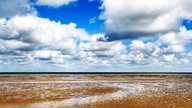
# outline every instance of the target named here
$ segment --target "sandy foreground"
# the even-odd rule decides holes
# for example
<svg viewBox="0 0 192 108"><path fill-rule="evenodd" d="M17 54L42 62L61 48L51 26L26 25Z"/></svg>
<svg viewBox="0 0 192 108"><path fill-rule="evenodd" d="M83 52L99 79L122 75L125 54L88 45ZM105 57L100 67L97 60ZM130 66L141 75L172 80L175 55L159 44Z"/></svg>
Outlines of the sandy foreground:
<svg viewBox="0 0 192 108"><path fill-rule="evenodd" d="M192 74L162 75L141 75L119 74L42 74L14 75L10 75L0 75L0 108L192 108Z"/></svg>

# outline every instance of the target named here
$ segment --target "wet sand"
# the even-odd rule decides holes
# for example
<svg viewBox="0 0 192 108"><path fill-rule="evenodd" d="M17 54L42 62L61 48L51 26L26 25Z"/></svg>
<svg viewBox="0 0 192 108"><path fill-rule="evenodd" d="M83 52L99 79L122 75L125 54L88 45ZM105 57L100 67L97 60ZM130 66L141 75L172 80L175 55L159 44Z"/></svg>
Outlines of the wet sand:
<svg viewBox="0 0 192 108"><path fill-rule="evenodd" d="M192 74L169 74L161 75L163 74L149 75L119 74L39 74L28 74L9 75L3 74L5 75L0 75L0 108L54 108L117 108L176 108L192 108Z"/></svg>

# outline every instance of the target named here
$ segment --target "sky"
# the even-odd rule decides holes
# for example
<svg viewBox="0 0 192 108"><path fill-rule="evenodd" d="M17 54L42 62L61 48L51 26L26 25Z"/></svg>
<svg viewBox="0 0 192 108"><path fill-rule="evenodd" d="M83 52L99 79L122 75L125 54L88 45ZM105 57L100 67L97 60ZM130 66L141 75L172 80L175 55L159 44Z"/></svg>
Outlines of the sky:
<svg viewBox="0 0 192 108"><path fill-rule="evenodd" d="M52 71L59 72L191 72L192 64L192 0L145 0L90 0L0 0L0 72L48 72Z"/></svg>

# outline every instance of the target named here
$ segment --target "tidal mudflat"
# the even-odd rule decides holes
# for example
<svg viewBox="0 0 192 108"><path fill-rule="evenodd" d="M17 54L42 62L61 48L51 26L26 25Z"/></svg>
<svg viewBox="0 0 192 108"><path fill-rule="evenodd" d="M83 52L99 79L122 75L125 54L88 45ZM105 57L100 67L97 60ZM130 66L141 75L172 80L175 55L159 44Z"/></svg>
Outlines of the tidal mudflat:
<svg viewBox="0 0 192 108"><path fill-rule="evenodd" d="M76 74L4 74L0 76L0 108L192 108L192 74L140 74Z"/></svg>

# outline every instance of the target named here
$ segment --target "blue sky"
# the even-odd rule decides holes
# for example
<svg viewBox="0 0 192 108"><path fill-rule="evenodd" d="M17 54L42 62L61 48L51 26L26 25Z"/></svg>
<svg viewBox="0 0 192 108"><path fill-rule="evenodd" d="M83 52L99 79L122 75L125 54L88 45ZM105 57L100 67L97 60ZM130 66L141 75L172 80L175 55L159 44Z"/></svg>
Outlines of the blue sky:
<svg viewBox="0 0 192 108"><path fill-rule="evenodd" d="M192 7L191 9L192 1L188 0L177 0L173 2L172 0L152 0L154 1L146 0L141 1L137 0L133 1L129 0L49 0L1 0L0 5L0 71L17 72L35 71L40 72L52 71L69 72L74 72L78 71L87 72L117 71L132 72L150 71L155 72L163 71L168 72L177 71L181 72L190 71L192 64Z"/></svg>
<svg viewBox="0 0 192 108"><path fill-rule="evenodd" d="M59 21L64 24L68 24L68 23L72 22L76 23L78 28L83 28L91 34L101 33L105 31L103 31L104 24L103 26L104 21L103 20L99 20L98 16L99 16L102 11L102 10L98 8L101 6L101 2L99 0L90 2L91 1L85 0L79 0L78 2L74 2L70 4L67 6L62 6L58 8L53 8L46 6L35 6L38 12L38 16L41 17L45 18L49 18L50 20ZM93 19L96 21L94 23L90 23L90 20Z"/></svg>

